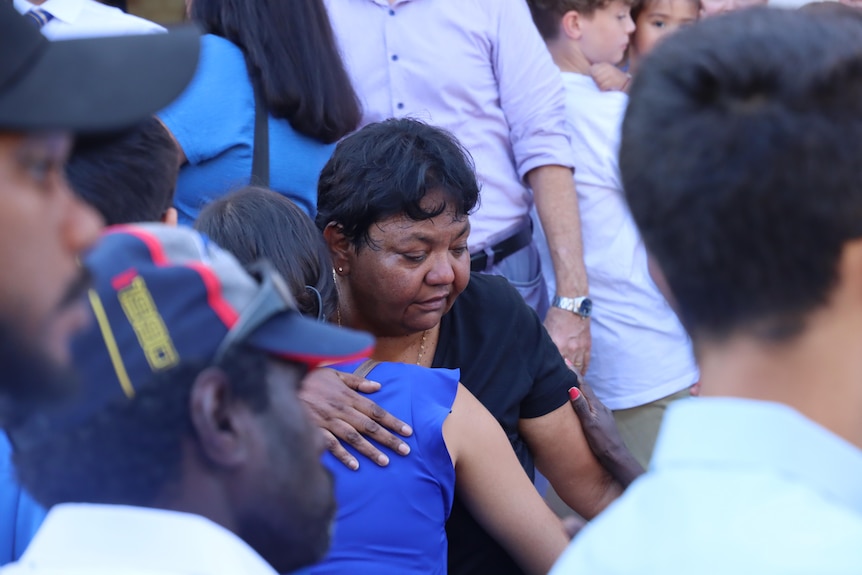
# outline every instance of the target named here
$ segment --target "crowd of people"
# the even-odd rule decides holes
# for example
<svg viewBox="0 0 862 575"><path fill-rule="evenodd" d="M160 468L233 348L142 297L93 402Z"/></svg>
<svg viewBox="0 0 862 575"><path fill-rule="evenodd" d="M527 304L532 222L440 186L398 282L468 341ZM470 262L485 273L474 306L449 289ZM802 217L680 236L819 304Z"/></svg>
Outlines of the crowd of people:
<svg viewBox="0 0 862 575"><path fill-rule="evenodd" d="M0 327L0 566L0 573L399 574L858 573L862 568L862 365L862 170L855 147L862 138L862 11L850 0L779 11L755 0L185 0L191 24L171 30L91 0L0 0Z"/></svg>

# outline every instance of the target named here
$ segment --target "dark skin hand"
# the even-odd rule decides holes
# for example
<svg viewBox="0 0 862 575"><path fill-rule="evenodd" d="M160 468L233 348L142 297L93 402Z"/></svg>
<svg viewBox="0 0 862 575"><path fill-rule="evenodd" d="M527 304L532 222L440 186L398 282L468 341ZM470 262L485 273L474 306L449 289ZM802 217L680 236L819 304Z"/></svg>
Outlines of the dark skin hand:
<svg viewBox="0 0 862 575"><path fill-rule="evenodd" d="M322 367L308 375L299 396L307 407L312 420L324 433L328 448L339 461L352 470L359 469L359 461L343 446L342 442L352 446L360 453L381 467L389 464L389 458L378 446L382 446L400 455L409 455L410 447L398 437L412 435L411 427L359 393L372 393L380 389L380 384L360 377ZM624 445L615 424L612 413L597 399L589 386L579 377L581 387L574 389L571 402L584 430L589 446L603 466L625 487L644 471Z"/></svg>
<svg viewBox="0 0 862 575"><path fill-rule="evenodd" d="M352 445L359 453L381 466L389 465L389 457L365 437L401 455L408 455L410 447L389 430L406 437L412 434L410 426L398 419L358 392L372 393L380 389L380 384L351 374L339 372L328 368L322 368L309 373L298 396L305 404L312 420L323 431L329 451L348 468L355 470L359 468L359 462L341 443Z"/></svg>
<svg viewBox="0 0 862 575"><path fill-rule="evenodd" d="M644 469L634 458L624 444L618 430L612 413L596 396L584 379L579 374L580 388L569 389L571 403L580 421L590 448L599 461L624 488L631 484L637 477L644 473ZM567 365L572 369L571 363L567 361Z"/></svg>

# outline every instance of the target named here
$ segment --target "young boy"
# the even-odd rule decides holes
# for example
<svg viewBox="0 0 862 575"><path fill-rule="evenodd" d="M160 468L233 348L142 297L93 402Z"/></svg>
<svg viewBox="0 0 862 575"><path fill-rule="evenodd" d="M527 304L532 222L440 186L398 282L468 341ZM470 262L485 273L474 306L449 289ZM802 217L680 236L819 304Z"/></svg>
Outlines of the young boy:
<svg viewBox="0 0 862 575"><path fill-rule="evenodd" d="M593 348L588 379L600 399L613 411L621 432L630 450L644 467L648 464L664 410L670 401L690 395L688 390L699 378L688 335L650 276L645 249L624 200L617 159L620 125L629 98L622 92L602 92L589 74L591 66L603 63L616 64L623 59L633 28L629 4L621 0L530 0L533 18L562 74L567 100L567 120L572 137L575 178L581 212L585 259L593 304L592 324Z"/></svg>

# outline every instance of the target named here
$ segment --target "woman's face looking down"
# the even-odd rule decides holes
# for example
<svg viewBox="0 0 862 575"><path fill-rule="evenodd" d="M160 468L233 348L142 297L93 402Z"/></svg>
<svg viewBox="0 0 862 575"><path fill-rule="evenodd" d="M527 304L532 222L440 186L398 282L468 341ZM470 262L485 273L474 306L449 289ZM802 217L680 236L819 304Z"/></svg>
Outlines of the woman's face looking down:
<svg viewBox="0 0 862 575"><path fill-rule="evenodd" d="M424 331L435 327L451 308L456 298L466 287L470 274L470 256L467 245L470 228L468 216L458 213L449 205L437 216L427 220L415 221L403 214L386 218L373 224L369 230L369 242L358 247L351 246L343 273L349 292L340 304L349 306L353 327L367 330L379 337L396 337ZM446 202L446 194L432 191L426 195L421 204L423 209L430 210Z"/></svg>

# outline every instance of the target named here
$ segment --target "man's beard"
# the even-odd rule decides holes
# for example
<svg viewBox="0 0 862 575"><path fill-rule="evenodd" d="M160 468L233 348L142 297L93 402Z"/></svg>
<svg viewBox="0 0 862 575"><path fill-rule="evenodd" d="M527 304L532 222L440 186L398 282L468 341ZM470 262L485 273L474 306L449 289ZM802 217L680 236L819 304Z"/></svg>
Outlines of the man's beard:
<svg viewBox="0 0 862 575"><path fill-rule="evenodd" d="M33 411L44 408L67 398L77 390L77 381L72 368L60 364L39 347L39 342L26 337L13 318L8 316L0 318L0 427L5 428L15 427L32 415ZM57 307L57 314L80 301L92 284L91 271L85 267L81 267L78 274L69 285Z"/></svg>
<svg viewBox="0 0 862 575"><path fill-rule="evenodd" d="M32 343L26 342L12 325L7 321L0 321L0 427L6 428L16 426L29 417L34 411L68 397L77 387L72 370L67 367L60 366Z"/></svg>

